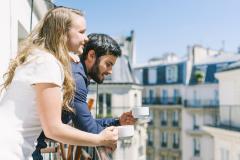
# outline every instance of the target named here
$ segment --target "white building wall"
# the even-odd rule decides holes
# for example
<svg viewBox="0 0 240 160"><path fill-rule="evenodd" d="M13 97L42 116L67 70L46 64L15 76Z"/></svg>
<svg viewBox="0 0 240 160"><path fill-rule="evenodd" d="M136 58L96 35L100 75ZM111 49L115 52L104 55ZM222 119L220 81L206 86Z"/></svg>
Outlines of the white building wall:
<svg viewBox="0 0 240 160"><path fill-rule="evenodd" d="M216 76L218 78L219 82L219 87L220 93L219 91L220 103L222 105L240 105L240 77L235 75L239 75L240 73L240 69L235 69L237 70L233 70L217 73Z"/></svg>
<svg viewBox="0 0 240 160"><path fill-rule="evenodd" d="M193 151L192 137L189 136L186 131L192 129L192 122L191 124L192 119L191 115L188 113L187 112L187 111L183 109L182 112L182 128L181 132L182 138L181 137L182 141L182 160L189 160L191 158Z"/></svg>
<svg viewBox="0 0 240 160"><path fill-rule="evenodd" d="M194 47L193 45L193 50L191 54L193 54L193 63L196 64L200 62L204 59L210 56L212 56L218 54L219 54L219 52L215 50L210 50L212 49L205 48L201 46L195 45Z"/></svg>
<svg viewBox="0 0 240 160"><path fill-rule="evenodd" d="M192 100L194 99L194 91L196 91L197 97L197 99L206 100L212 100L210 99L214 100L215 90L218 90L218 84L198 84L200 85L187 86L187 90L186 95L187 99Z"/></svg>
<svg viewBox="0 0 240 160"><path fill-rule="evenodd" d="M229 123L231 119L231 125L235 126L236 127L240 127L240 115L239 117L240 111L240 80L239 76L235 76L240 74L240 69L237 69L228 71L225 72L221 72L217 74L216 75L220 82L219 85L220 92L219 92L221 108L220 106L220 118L222 123Z"/></svg>
<svg viewBox="0 0 240 160"><path fill-rule="evenodd" d="M2 1L1 4L0 14L0 18L2 21L0 28L0 34L2 38L0 40L1 45L0 50L0 78L0 82L2 85L3 80L2 77L5 72L6 72L11 55L10 53L11 47L11 26L10 28L11 20L11 1Z"/></svg>
<svg viewBox="0 0 240 160"><path fill-rule="evenodd" d="M26 36L26 33L21 33L23 30L27 32L29 32L30 28L31 8L30 4L29 4L28 0L6 0L8 1L3 1L1 2L0 13L0 17L2 21L0 28L0 33L1 37L0 40L1 45L0 50L0 84L4 83L3 82L3 74L6 73L10 60L11 59L15 57L17 53L18 43L18 39L23 36ZM47 10L47 6L43 0L38 0L34 2L39 5L36 5L35 8L38 9L38 16L39 15L43 16ZM34 27L37 22L38 22L39 18L36 14L36 10L33 11L32 22L32 26ZM18 27L20 26L19 23L23 27Z"/></svg>
<svg viewBox="0 0 240 160"><path fill-rule="evenodd" d="M214 160L214 144L213 137L212 137L209 135L204 135L201 139L201 156L202 160Z"/></svg>
<svg viewBox="0 0 240 160"><path fill-rule="evenodd" d="M220 123L229 125L230 120L231 118L231 125L235 127L240 127L240 120L239 116L240 112L240 99L239 101L240 93L240 77L235 75L237 75L240 73L240 69L233 69L235 70L231 70L217 73L215 76L218 78L219 82L219 90L220 112ZM239 160L240 152L240 133L236 131L216 127L211 127L205 126L204 129L213 135L214 139L214 160L219 160L224 159L224 157L229 160ZM229 107L233 107L231 111L231 114L229 114Z"/></svg>
<svg viewBox="0 0 240 160"><path fill-rule="evenodd" d="M208 127L205 126L204 128L214 136L214 160L220 160L224 159L229 160L239 160L240 150L239 146L240 144L240 136L239 132L227 130L222 129L218 128Z"/></svg>
<svg viewBox="0 0 240 160"><path fill-rule="evenodd" d="M193 141L194 138L199 138L200 140L200 154L199 158L201 158L201 160L213 160L214 153L213 150L214 149L213 145L213 139L209 134L202 130L202 126L206 123L212 124L213 120L213 118L210 113L206 113L209 111L191 111L184 109L182 111L182 160L190 160L198 158L199 157L194 157L193 150L194 150ZM194 123L193 120L193 113L196 117L196 123L199 127L199 129L194 131L193 127Z"/></svg>
<svg viewBox="0 0 240 160"><path fill-rule="evenodd" d="M188 107L190 108L184 108L182 111L182 121L183 119L182 126L182 147L183 145L182 154L182 160L213 160L214 158L214 147L213 138L210 134L206 133L203 129L203 126L207 124L213 124L215 123L216 109L205 108L201 107L196 108L192 107ZM199 100L204 104L208 104L211 100L215 100L215 91L218 91L218 84L200 84L196 85L188 86L186 87L186 91L185 93L186 99L191 101L195 99ZM194 153L194 149L193 142L194 138L199 138L200 142L200 156L195 158ZM195 129L193 128L194 124L193 116L195 116L196 120L195 124L200 127L198 128L200 129ZM193 95L195 91L196 95Z"/></svg>

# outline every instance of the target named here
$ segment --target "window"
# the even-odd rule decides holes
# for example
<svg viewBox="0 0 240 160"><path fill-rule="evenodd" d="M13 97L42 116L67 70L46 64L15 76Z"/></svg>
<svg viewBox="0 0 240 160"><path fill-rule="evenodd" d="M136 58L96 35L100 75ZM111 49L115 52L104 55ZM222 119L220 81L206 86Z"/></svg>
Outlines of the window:
<svg viewBox="0 0 240 160"><path fill-rule="evenodd" d="M149 68L148 76L149 80L148 78L149 82L149 84L156 84L157 78L157 72L156 68Z"/></svg>
<svg viewBox="0 0 240 160"><path fill-rule="evenodd" d="M144 153L144 147L141 145L138 149L138 155L139 157L143 155Z"/></svg>
<svg viewBox="0 0 240 160"><path fill-rule="evenodd" d="M140 83L141 85L143 82L143 69L137 69L135 70L134 71L134 72L136 76L137 79Z"/></svg>
<svg viewBox="0 0 240 160"><path fill-rule="evenodd" d="M149 146L153 146L153 132L151 130L147 130L148 138L148 144Z"/></svg>
<svg viewBox="0 0 240 160"><path fill-rule="evenodd" d="M169 83L177 82L178 76L178 70L177 65L170 65L172 66L167 66L166 69L166 82Z"/></svg>
<svg viewBox="0 0 240 160"><path fill-rule="evenodd" d="M191 104L195 107L199 106L199 102L197 98L197 91L195 89L193 92L193 104Z"/></svg>
<svg viewBox="0 0 240 160"><path fill-rule="evenodd" d="M173 113L172 111L172 125L174 126L178 126L179 116L179 112L178 111L174 111Z"/></svg>
<svg viewBox="0 0 240 160"><path fill-rule="evenodd" d="M162 91L161 104L168 104L168 93L166 89L163 89Z"/></svg>
<svg viewBox="0 0 240 160"><path fill-rule="evenodd" d="M28 33L24 26L25 25L22 25L18 20L18 46L20 44L22 40L23 40L27 37Z"/></svg>
<svg viewBox="0 0 240 160"><path fill-rule="evenodd" d="M167 111L165 110L160 112L161 126L167 126Z"/></svg>
<svg viewBox="0 0 240 160"><path fill-rule="evenodd" d="M198 130L199 129L199 125L197 123L197 116L195 114L192 116L193 120L193 128L194 130Z"/></svg>
<svg viewBox="0 0 240 160"><path fill-rule="evenodd" d="M162 132L161 133L161 147L167 147L167 143L168 135L166 131Z"/></svg>
<svg viewBox="0 0 240 160"><path fill-rule="evenodd" d="M106 101L107 113L107 117L111 117L112 111L111 96L112 98L111 94L106 94Z"/></svg>
<svg viewBox="0 0 240 160"><path fill-rule="evenodd" d="M148 92L148 103L153 104L156 102L155 93L153 89L150 89Z"/></svg>
<svg viewBox="0 0 240 160"><path fill-rule="evenodd" d="M199 157L200 155L200 140L198 138L194 138L193 141L194 148L193 153L194 151L193 155Z"/></svg>
<svg viewBox="0 0 240 160"><path fill-rule="evenodd" d="M219 91L218 90L214 90L214 100L212 105L217 106L218 105L219 97Z"/></svg>
<svg viewBox="0 0 240 160"><path fill-rule="evenodd" d="M217 69L216 70L217 72L225 68L227 68L228 64L229 63L220 63L222 64L217 64L216 67Z"/></svg>
<svg viewBox="0 0 240 160"><path fill-rule="evenodd" d="M138 103L138 97L136 92L134 95L134 103L135 107L139 106Z"/></svg>
<svg viewBox="0 0 240 160"><path fill-rule="evenodd" d="M179 149L179 133L175 132L174 134L173 132L173 148L177 149L178 147Z"/></svg>
<svg viewBox="0 0 240 160"><path fill-rule="evenodd" d="M99 94L99 105L98 116L101 117L103 116L103 105L104 104L103 100L104 102L103 98L103 94Z"/></svg>
<svg viewBox="0 0 240 160"><path fill-rule="evenodd" d="M180 93L178 89L174 89L174 95L173 100L173 104L181 104L181 102Z"/></svg>
<svg viewBox="0 0 240 160"><path fill-rule="evenodd" d="M221 160L229 160L229 151L226 149L225 148L221 148L220 150L221 156Z"/></svg>
<svg viewBox="0 0 240 160"><path fill-rule="evenodd" d="M100 95L99 93L99 97L98 101L99 103L98 110L98 115L97 117L111 117L112 111L111 94L106 93L108 94L101 93Z"/></svg>

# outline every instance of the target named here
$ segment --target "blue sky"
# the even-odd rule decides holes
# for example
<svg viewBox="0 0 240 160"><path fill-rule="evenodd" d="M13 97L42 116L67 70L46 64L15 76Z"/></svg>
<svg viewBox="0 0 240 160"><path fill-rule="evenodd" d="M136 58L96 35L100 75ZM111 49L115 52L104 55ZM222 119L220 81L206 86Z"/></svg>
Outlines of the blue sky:
<svg viewBox="0 0 240 160"><path fill-rule="evenodd" d="M134 30L136 35L136 41L137 63L140 64L145 62L153 57L158 57L167 52L174 52L179 55L185 55L187 46L197 44L213 49L221 49L224 40L224 50L232 52L236 52L240 44L240 0L55 0L54 4L77 8L83 10L86 15L88 29L87 33L98 32L109 34L114 37L122 35L129 35L131 30Z"/></svg>

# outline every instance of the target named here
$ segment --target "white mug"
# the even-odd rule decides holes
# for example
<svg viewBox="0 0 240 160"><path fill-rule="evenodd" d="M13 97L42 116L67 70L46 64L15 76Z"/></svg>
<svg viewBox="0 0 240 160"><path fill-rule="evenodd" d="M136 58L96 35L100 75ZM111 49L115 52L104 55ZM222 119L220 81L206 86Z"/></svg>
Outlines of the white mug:
<svg viewBox="0 0 240 160"><path fill-rule="evenodd" d="M118 135L119 139L124 139L131 138L134 134L134 126L132 125L122 125L124 126L119 126L117 127L118 131Z"/></svg>
<svg viewBox="0 0 240 160"><path fill-rule="evenodd" d="M132 110L133 117L138 119L147 118L149 117L149 107L134 107Z"/></svg>

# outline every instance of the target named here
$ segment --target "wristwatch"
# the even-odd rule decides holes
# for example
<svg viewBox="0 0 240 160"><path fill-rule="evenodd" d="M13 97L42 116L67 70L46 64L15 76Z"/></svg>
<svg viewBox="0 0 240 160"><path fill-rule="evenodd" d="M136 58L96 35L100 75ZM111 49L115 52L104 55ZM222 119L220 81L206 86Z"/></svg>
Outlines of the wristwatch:
<svg viewBox="0 0 240 160"><path fill-rule="evenodd" d="M114 118L115 127L116 126L120 126L120 119L118 118Z"/></svg>

